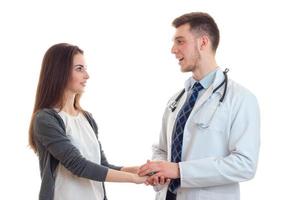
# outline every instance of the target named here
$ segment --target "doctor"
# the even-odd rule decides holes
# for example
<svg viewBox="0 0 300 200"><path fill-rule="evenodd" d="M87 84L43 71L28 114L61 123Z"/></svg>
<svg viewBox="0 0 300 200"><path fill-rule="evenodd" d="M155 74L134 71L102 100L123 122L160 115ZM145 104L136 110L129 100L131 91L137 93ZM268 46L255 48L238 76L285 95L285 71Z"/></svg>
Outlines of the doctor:
<svg viewBox="0 0 300 200"><path fill-rule="evenodd" d="M239 182L250 180L255 175L258 158L260 142L260 120L258 103L255 97L250 91L233 81L227 78L226 72L222 72L216 63L215 56L219 41L219 30L212 17L206 13L195 12L182 15L173 21L173 25L176 29L172 51L178 60L182 72L192 72L192 76L186 81L183 92L179 92L171 98L164 112L161 132L158 145L153 147L153 161L149 161L140 168L139 175L150 175L147 183L155 186L157 193L156 200L236 200L240 199L239 188Z"/></svg>

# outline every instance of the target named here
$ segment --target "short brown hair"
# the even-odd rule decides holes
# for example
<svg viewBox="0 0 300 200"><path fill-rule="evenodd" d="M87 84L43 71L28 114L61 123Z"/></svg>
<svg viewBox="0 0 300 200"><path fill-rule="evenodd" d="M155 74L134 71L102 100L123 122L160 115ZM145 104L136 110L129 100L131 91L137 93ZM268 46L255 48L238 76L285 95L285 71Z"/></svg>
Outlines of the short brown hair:
<svg viewBox="0 0 300 200"><path fill-rule="evenodd" d="M188 13L181 16L175 19L172 23L172 24L176 29L180 26L188 23L190 26L190 31L196 34L197 36L204 33L208 35L208 36L212 42L212 48L215 52L216 51L219 43L219 30L214 20L209 14L201 12L191 12L193 13Z"/></svg>

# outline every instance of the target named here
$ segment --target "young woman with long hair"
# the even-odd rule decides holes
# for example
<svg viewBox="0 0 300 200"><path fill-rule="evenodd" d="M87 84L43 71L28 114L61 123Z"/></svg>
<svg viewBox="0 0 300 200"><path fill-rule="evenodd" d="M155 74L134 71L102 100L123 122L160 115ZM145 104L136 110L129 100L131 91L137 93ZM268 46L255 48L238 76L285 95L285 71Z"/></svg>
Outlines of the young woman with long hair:
<svg viewBox="0 0 300 200"><path fill-rule="evenodd" d="M77 46L65 43L60 43L49 48L45 54L43 60L37 89L36 96L29 132L29 145L38 156L39 160L41 180L41 185L39 197L40 200L74 200L78 199L101 200L107 199L103 182L122 182L143 183L146 178L137 176L138 167L120 167L109 164L98 139L98 130L97 125L91 114L83 109L80 105L80 98L84 90L86 83L89 78L84 58L83 51Z"/></svg>

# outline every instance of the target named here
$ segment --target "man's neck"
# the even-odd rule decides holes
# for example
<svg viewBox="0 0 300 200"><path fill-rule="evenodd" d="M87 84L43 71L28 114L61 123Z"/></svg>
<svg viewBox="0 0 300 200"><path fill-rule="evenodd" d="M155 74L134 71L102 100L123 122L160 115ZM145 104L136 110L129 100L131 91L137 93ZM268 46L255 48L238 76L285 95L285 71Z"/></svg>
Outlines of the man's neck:
<svg viewBox="0 0 300 200"><path fill-rule="evenodd" d="M200 80L208 74L216 69L218 66L215 60L216 59L211 59L207 60L202 60L192 73L193 73L193 78L196 80Z"/></svg>

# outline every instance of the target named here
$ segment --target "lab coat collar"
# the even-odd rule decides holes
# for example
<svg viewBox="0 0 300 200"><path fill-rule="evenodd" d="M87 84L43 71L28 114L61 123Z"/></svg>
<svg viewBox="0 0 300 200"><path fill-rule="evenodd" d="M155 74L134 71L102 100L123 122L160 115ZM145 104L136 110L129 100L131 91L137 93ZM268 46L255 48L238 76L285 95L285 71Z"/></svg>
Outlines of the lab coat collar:
<svg viewBox="0 0 300 200"><path fill-rule="evenodd" d="M221 68L218 68L215 75L215 78L212 84L213 88L213 90L219 86L224 80L225 79L223 71L222 72ZM223 90L221 89L218 89L215 93L223 94ZM223 86L220 88L222 88L226 85L224 83Z"/></svg>

